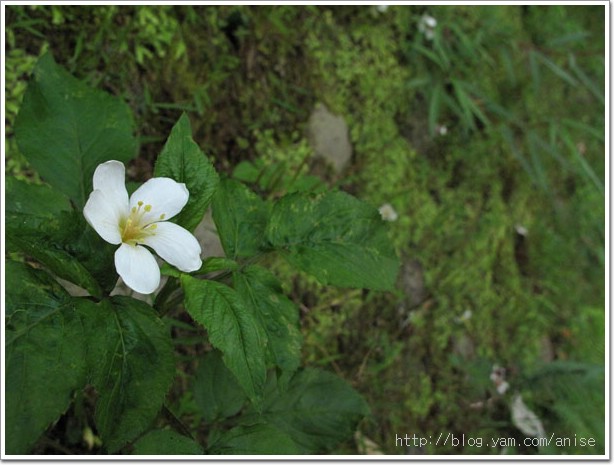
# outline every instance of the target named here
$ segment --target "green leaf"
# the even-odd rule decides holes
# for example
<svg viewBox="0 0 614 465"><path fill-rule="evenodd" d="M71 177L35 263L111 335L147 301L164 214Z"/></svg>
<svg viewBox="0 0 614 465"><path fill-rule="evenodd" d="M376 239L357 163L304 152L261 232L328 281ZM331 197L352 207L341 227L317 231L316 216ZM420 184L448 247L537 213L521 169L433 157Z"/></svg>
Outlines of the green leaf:
<svg viewBox="0 0 614 465"><path fill-rule="evenodd" d="M461 118L466 126L474 130L477 129L472 112L470 102L470 98L467 94L465 89L461 81L456 80L452 80L452 86L461 111Z"/></svg>
<svg viewBox="0 0 614 465"><path fill-rule="evenodd" d="M300 453L300 449L288 434L276 427L272 425L264 423L258 423L251 425L240 425L220 435L210 447L208 451L209 454L223 455L295 455Z"/></svg>
<svg viewBox="0 0 614 465"><path fill-rule="evenodd" d="M213 272L226 270L233 271L238 268L238 264L233 260L222 257L208 257L203 263L200 269L190 274L204 274ZM161 273L164 275L171 276L179 278L183 272L179 270L171 265L165 263L161 265Z"/></svg>
<svg viewBox="0 0 614 465"><path fill-rule="evenodd" d="M202 267L195 273L200 274L204 274L219 271L227 270L232 271L236 270L239 266L236 261L222 257L210 257L204 260Z"/></svg>
<svg viewBox="0 0 614 465"><path fill-rule="evenodd" d="M327 191L328 189L326 185L321 178L317 176L307 175L299 175L294 182L290 182L286 187L288 192L319 193Z"/></svg>
<svg viewBox="0 0 614 465"><path fill-rule="evenodd" d="M469 87L471 86L463 81L453 80L452 82L456 95L463 110L467 114L467 118L471 120L471 125L473 128L473 116L477 117L486 126L490 125L490 121L469 93Z"/></svg>
<svg viewBox="0 0 614 465"><path fill-rule="evenodd" d="M414 89L423 87L431 85L432 83L431 79L427 77L417 77L406 82L405 87L409 89Z"/></svg>
<svg viewBox="0 0 614 465"><path fill-rule="evenodd" d="M65 196L48 185L44 184L33 184L11 177L6 177L6 217L5 224L10 234L18 235L39 231L57 223L57 216L71 210L71 205Z"/></svg>
<svg viewBox="0 0 614 465"><path fill-rule="evenodd" d="M204 420L209 423L235 415L240 411L246 400L245 394L234 376L224 364L219 351L208 352L201 360L194 379L193 390L194 399L202 411Z"/></svg>
<svg viewBox="0 0 614 465"><path fill-rule="evenodd" d="M206 210L216 190L219 180L218 174L211 163L193 140L189 117L184 113L174 126L164 147L156 162L154 173L156 177L168 177L185 184L190 194L188 202L181 212L173 221L191 231L193 231L203 218Z"/></svg>
<svg viewBox="0 0 614 465"><path fill-rule="evenodd" d="M106 293L111 292L117 283L118 275L115 266L114 255L118 246L107 242L102 239L94 229L88 226L83 216L77 212L73 212L72 216L64 215L61 225L67 233L67 237L64 238L64 248L81 263L101 286Z"/></svg>
<svg viewBox="0 0 614 465"><path fill-rule="evenodd" d="M605 142L605 135L603 130L582 122L567 118L561 118L556 120L564 125L581 131L587 133L592 137L601 142Z"/></svg>
<svg viewBox="0 0 614 465"><path fill-rule="evenodd" d="M233 178L243 182L250 183L256 183L260 176L262 170L258 167L251 161L244 160L238 163L235 167L232 174Z"/></svg>
<svg viewBox="0 0 614 465"><path fill-rule="evenodd" d="M160 409L175 373L172 341L166 327L151 307L140 301L126 297L117 296L97 304L85 299L78 299L78 309L81 313L88 342L88 362L90 382L99 393L95 414L95 423L108 451L115 452L148 428Z"/></svg>
<svg viewBox="0 0 614 465"><path fill-rule="evenodd" d="M111 159L127 162L136 154L137 143L133 135L133 121L128 106L119 99L99 90L92 89L71 75L55 63L49 52L38 61L15 123L15 133L20 150L45 181L69 197L78 209L82 208L92 188L92 178L95 168L101 163Z"/></svg>
<svg viewBox="0 0 614 465"><path fill-rule="evenodd" d="M56 217L34 217L30 215L7 216L7 245L10 250L23 252L41 263L57 276L72 282L87 290L92 296L103 297L101 288L108 292L112 290L118 279L114 264L114 253L117 247L104 241L92 228L88 227L82 213L74 211L63 211Z"/></svg>
<svg viewBox="0 0 614 465"><path fill-rule="evenodd" d="M578 81L572 76L564 70L551 60L545 55L539 52L535 51L534 53L537 59L538 59L556 75L570 85L574 87L578 86Z"/></svg>
<svg viewBox="0 0 614 465"><path fill-rule="evenodd" d="M243 182L256 184L264 191L270 190L277 186L280 179L287 171L287 162L269 162L259 159L254 163L247 161L239 163L234 170L232 177Z"/></svg>
<svg viewBox="0 0 614 465"><path fill-rule="evenodd" d="M535 180L536 176L531 165L527 159L523 154L518 146L515 136L511 128L507 125L503 125L500 130L502 136L507 143L512 153L532 180Z"/></svg>
<svg viewBox="0 0 614 465"><path fill-rule="evenodd" d="M430 97L429 102L428 120L429 134L434 135L436 131L436 128L440 118L441 106L442 94L444 93L443 86L439 83L433 87Z"/></svg>
<svg viewBox="0 0 614 465"><path fill-rule="evenodd" d="M438 66L443 72L447 69L445 60L443 58L427 48L419 44L414 44L413 46L418 52Z"/></svg>
<svg viewBox="0 0 614 465"><path fill-rule="evenodd" d="M223 247L228 257L235 259L239 257L250 257L255 255L263 249L264 232L269 213L268 205L263 200L241 183L234 180L226 179L221 181L219 188L213 200L212 212Z"/></svg>
<svg viewBox="0 0 614 465"><path fill-rule="evenodd" d="M266 232L267 237L273 247L279 250L291 264L314 276L323 283L338 286L387 290L393 287L398 272L399 262L392 245L388 238L385 225L377 209L343 192L338 191L316 196L297 194L286 195L275 204Z"/></svg>
<svg viewBox="0 0 614 465"><path fill-rule="evenodd" d="M317 176L309 175L300 173L300 169L291 176L287 176L289 168L286 162L266 162L259 158L255 162L247 161L240 162L235 168L232 175L233 178L239 181L250 184L257 184L262 191L270 191L274 189L290 192L315 192L327 189L322 179Z"/></svg>
<svg viewBox="0 0 614 465"><path fill-rule="evenodd" d="M562 134L562 138L569 151L572 153L573 157L580 167L579 173L590 180L601 195L604 195L604 185L601 179L599 178L583 155L580 154L576 145L567 132Z"/></svg>
<svg viewBox="0 0 614 465"><path fill-rule="evenodd" d="M201 446L192 439L177 433L171 430L162 430L158 429L149 432L134 443L133 455L202 455L204 452Z"/></svg>
<svg viewBox="0 0 614 465"><path fill-rule="evenodd" d="M297 306L284 295L279 282L271 272L264 268L257 266L249 266L233 275L235 288L242 297L249 308L253 309L266 333L269 342L268 347L269 359L283 370L291 372L296 370L300 363L302 336L298 326L299 316Z"/></svg>
<svg viewBox="0 0 614 465"><path fill-rule="evenodd" d="M266 338L257 320L252 313L246 309L240 296L232 289L220 283L204 280L200 280L184 274L181 278L181 283L185 293L185 308L195 320L207 329L211 344L223 352L223 361L237 379L251 401L257 405L260 404L266 376L265 353Z"/></svg>
<svg viewBox="0 0 614 465"><path fill-rule="evenodd" d="M83 387L86 381L86 372L84 338L81 322L71 303L71 298L56 281L43 271L33 269L21 263L6 261L6 331L5 336L6 372L6 431L6 453L11 454L27 454L35 442L51 423L67 410L74 391Z"/></svg>
<svg viewBox="0 0 614 465"><path fill-rule="evenodd" d="M330 373L316 369L306 369L295 374L286 390L280 394L274 389L267 392L263 412L259 418L287 433L301 449L300 453L317 453L331 449L339 443L352 437L360 420L369 413L368 406L361 396L342 379Z"/></svg>
<svg viewBox="0 0 614 465"><path fill-rule="evenodd" d="M48 218L58 215L63 211L69 211L71 208L68 198L60 192L45 184L34 184L17 179L13 177L5 177L6 201L6 210L7 216L9 213L29 215L41 218Z"/></svg>
<svg viewBox="0 0 614 465"><path fill-rule="evenodd" d="M534 89L534 93L539 93L541 84L541 75L538 60L538 52L532 49L528 50L529 63L531 72L532 82Z"/></svg>
<svg viewBox="0 0 614 465"><path fill-rule="evenodd" d="M7 228L7 248L10 250L18 250L34 258L45 266L53 273L59 277L72 282L87 290L92 295L100 298L102 295L102 290L98 282L78 260L47 236L42 236L38 233L30 231L23 231L19 233Z"/></svg>
<svg viewBox="0 0 614 465"><path fill-rule="evenodd" d="M573 54L570 54L568 59L570 68L575 74L580 81L593 95L598 101L601 105L605 105L605 97L603 92L600 86L596 83L577 65L575 57Z"/></svg>

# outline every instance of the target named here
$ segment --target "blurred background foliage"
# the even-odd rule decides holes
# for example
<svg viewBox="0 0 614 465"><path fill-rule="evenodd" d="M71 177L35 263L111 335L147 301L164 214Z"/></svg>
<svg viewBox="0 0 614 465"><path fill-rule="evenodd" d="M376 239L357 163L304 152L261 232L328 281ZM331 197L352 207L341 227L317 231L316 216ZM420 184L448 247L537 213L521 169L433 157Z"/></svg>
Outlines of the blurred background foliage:
<svg viewBox="0 0 614 465"><path fill-rule="evenodd" d="M6 174L39 182L17 149L12 128L30 73L39 55L50 49L58 62L93 86L125 98L136 116L142 151L128 171L134 181L146 180L172 125L184 110L190 116L196 140L221 171L252 182L262 195L278 196L292 179L318 185L337 186L379 206L388 202L399 215L390 225L390 235L404 263L394 294L330 289L274 263L285 278L286 290L301 307L305 364L335 370L367 398L372 410L353 442L345 443L336 453L445 454L604 453L605 395L605 15L604 6L213 6L11 6L6 6ZM315 160L307 136L307 119L318 101L347 122L353 153L351 164L340 174ZM177 342L178 360L185 360L169 398L172 420L197 429L202 415L190 389L194 355L203 352L188 328ZM526 448L510 407L514 395L519 393L549 434L596 438L595 447ZM517 447L398 447L395 435L437 436L442 432L476 437L517 438ZM82 411L74 411L72 420L50 431L40 453L95 446ZM491 375L493 364L503 368L508 390L499 393Z"/></svg>

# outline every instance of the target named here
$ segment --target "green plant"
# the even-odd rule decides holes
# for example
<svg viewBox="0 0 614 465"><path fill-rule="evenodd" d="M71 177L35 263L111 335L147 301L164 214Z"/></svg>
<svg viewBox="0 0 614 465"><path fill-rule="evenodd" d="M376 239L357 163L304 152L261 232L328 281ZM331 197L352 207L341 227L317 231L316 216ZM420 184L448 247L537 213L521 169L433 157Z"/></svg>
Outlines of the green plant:
<svg viewBox="0 0 614 465"><path fill-rule="evenodd" d="M175 453L303 454L328 450L353 433L359 420L369 412L363 398L341 379L316 368L300 369L301 336L296 305L283 294L279 280L264 266L277 256L328 285L386 290L393 285L399 264L376 209L340 190L313 194L294 192L272 201L263 199L236 180L221 179L192 138L190 124L185 114L176 122L155 166L155 176L129 197L124 188L124 164L135 156L137 148L131 114L123 102L72 77L47 54L38 61L16 122L16 135L20 148L46 184L34 185L11 178L7 198L7 245L10 252L21 254L26 261L6 260L7 272L7 453L27 454L49 425L79 399L87 386L95 389L93 421L81 418L86 430L99 436L105 452ZM208 332L202 341L214 349L201 358L193 394L210 429L206 445L193 440L188 430L163 403L176 371L169 328L184 311ZM191 234L210 204L226 256L200 260L200 246ZM160 268L167 281L150 304L132 297L111 295L119 274L129 288L149 295L157 288L161 272L146 246L170 263ZM54 279L61 278L86 290L87 297L72 296ZM160 411L174 430L162 428L156 419Z"/></svg>

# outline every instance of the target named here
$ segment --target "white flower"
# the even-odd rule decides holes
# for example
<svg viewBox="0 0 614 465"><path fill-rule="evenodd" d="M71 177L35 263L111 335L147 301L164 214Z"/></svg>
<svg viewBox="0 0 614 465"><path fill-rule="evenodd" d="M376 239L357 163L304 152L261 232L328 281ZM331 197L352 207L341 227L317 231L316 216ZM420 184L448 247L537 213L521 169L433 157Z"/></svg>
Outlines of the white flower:
<svg viewBox="0 0 614 465"><path fill-rule="evenodd" d="M446 126L444 125L438 125L436 128L437 133L441 136L445 136L447 134L448 130Z"/></svg>
<svg viewBox="0 0 614 465"><path fill-rule="evenodd" d="M522 225L520 224L516 224L515 227L516 233L522 236L527 236L528 234L528 229Z"/></svg>
<svg viewBox="0 0 614 465"><path fill-rule="evenodd" d="M436 19L429 15L425 14L420 18L418 25L419 31L424 34L427 40L433 40L434 36L434 30L437 25Z"/></svg>
<svg viewBox="0 0 614 465"><path fill-rule="evenodd" d="M156 290L160 282L160 271L155 258L145 246L152 248L161 258L182 271L189 272L199 269L202 265L200 245L194 236L185 229L173 223L165 221L177 215L188 201L189 193L185 185L168 178L161 177L148 180L129 197L125 185L125 166L120 162L112 160L99 165L95 171L93 179L93 190L84 208L83 213L87 221L104 240L112 244L121 244L115 253L115 267L125 284L135 291L144 294L149 294Z"/></svg>
<svg viewBox="0 0 614 465"><path fill-rule="evenodd" d="M501 381L496 387L497 392L501 395L505 394L505 393L509 388L509 383L506 381Z"/></svg>
<svg viewBox="0 0 614 465"><path fill-rule="evenodd" d="M457 317L457 322L463 322L468 321L470 320L472 316L472 312L470 309L466 309L462 314L461 316Z"/></svg>
<svg viewBox="0 0 614 465"><path fill-rule="evenodd" d="M383 205L378 209L383 220L388 221L396 221L398 218L398 214L390 204L387 203Z"/></svg>
<svg viewBox="0 0 614 465"><path fill-rule="evenodd" d="M492 368L490 376L491 381L496 384L500 383L500 382L504 381L505 377L505 368L500 367L499 365L495 364Z"/></svg>
<svg viewBox="0 0 614 465"><path fill-rule="evenodd" d="M376 6L377 11L381 13L384 13L388 10L389 6L389 5L384 4L380 4Z"/></svg>
<svg viewBox="0 0 614 465"><path fill-rule="evenodd" d="M502 395L506 393L510 386L509 383L505 380L506 372L505 368L503 368L495 364L492 369L490 376L491 381L495 384L495 388L500 395Z"/></svg>
<svg viewBox="0 0 614 465"><path fill-rule="evenodd" d="M511 407L513 424L524 434L531 437L545 437L546 435L542 422L536 414L526 406L520 394L514 396Z"/></svg>
<svg viewBox="0 0 614 465"><path fill-rule="evenodd" d="M437 26L437 22L436 19L429 15L423 15L422 18L422 20L427 27L433 29Z"/></svg>

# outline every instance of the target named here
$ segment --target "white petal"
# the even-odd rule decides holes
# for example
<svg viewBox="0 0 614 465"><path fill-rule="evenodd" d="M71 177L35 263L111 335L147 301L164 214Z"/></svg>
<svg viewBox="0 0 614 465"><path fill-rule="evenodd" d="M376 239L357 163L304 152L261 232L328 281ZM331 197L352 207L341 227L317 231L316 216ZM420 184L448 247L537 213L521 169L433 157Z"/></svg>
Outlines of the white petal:
<svg viewBox="0 0 614 465"><path fill-rule="evenodd" d="M536 414L526 406L520 394L517 394L513 399L511 406L513 424L524 434L531 437L545 437L545 431L542 422Z"/></svg>
<svg viewBox="0 0 614 465"><path fill-rule="evenodd" d="M144 214L141 224L143 225L162 220L167 220L178 214L188 201L189 193L184 183L179 183L169 178L160 177L150 179L135 191L130 198L130 208L137 207L139 202L143 202L141 209L151 204L151 210Z"/></svg>
<svg viewBox="0 0 614 465"><path fill-rule="evenodd" d="M93 189L103 191L108 201L114 205L116 209L121 210L123 214L127 215L129 202L128 195L125 185L125 169L124 164L118 161L112 160L101 164L96 168L93 179Z"/></svg>
<svg viewBox="0 0 614 465"><path fill-rule="evenodd" d="M144 294L149 294L153 292L158 288L160 281L160 271L157 263L153 255L145 247L122 244L115 253L115 263L116 269L126 285L135 291Z"/></svg>
<svg viewBox="0 0 614 465"><path fill-rule="evenodd" d="M113 202L109 200L107 196L101 190L94 190L90 195L84 208L83 213L87 221L104 240L112 244L120 244L122 241L119 227L119 223L122 212L116 208Z"/></svg>
<svg viewBox="0 0 614 465"><path fill-rule="evenodd" d="M156 228L154 234L147 236L143 241L144 244L149 246L154 249L159 256L172 265L185 272L189 272L197 270L201 267L202 263L200 256L201 252L201 248L196 238L189 232L185 229L173 223L167 222L160 222L155 224Z"/></svg>
<svg viewBox="0 0 614 465"><path fill-rule="evenodd" d="M435 18L427 15L423 17L425 22L427 26L431 28L435 28L437 26L437 22Z"/></svg>

